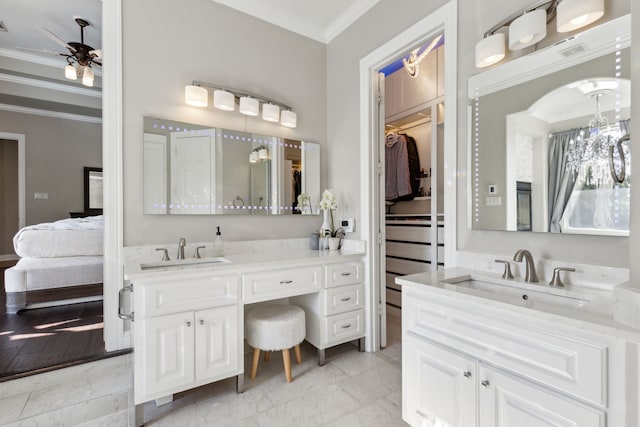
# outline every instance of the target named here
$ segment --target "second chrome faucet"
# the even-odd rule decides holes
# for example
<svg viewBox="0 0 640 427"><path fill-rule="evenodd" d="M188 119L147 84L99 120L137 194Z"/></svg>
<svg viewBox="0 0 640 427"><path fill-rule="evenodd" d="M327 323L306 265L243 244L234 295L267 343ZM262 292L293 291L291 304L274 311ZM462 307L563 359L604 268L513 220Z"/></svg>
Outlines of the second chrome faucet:
<svg viewBox="0 0 640 427"><path fill-rule="evenodd" d="M524 258L526 266L525 278L525 282L538 282L538 278L535 270L535 266L534 262L533 257L529 251L524 249L519 249L515 254L513 260L517 262L521 262Z"/></svg>

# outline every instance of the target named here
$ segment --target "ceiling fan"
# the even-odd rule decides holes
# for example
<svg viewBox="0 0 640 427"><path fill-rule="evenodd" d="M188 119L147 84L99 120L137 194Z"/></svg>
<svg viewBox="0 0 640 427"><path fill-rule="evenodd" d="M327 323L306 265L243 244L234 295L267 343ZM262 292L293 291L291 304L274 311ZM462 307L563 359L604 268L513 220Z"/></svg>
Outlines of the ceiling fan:
<svg viewBox="0 0 640 427"><path fill-rule="evenodd" d="M66 42L55 34L43 27L38 27L42 32L54 41L69 50L69 53L57 53L67 58L67 65L65 68L65 77L72 80L76 80L80 76L82 76L82 83L86 86L93 87L94 73L92 65L102 66L102 63L97 59L102 59L102 50L94 48L84 43L84 28L91 24L86 20L81 18L75 18L75 22L80 26L80 42Z"/></svg>

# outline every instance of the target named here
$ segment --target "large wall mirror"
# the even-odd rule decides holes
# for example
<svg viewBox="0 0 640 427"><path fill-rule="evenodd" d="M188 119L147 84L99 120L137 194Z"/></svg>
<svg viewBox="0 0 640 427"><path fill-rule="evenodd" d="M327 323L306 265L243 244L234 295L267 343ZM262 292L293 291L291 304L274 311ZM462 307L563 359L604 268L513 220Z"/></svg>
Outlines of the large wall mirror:
<svg viewBox="0 0 640 427"><path fill-rule="evenodd" d="M587 30L580 34L549 47L503 64L469 79L470 131L470 220L472 229L512 231L525 231L628 236L631 164L630 145L630 16L626 15Z"/></svg>
<svg viewBox="0 0 640 427"><path fill-rule="evenodd" d="M144 214L206 214L269 215L319 214L320 188L320 151L319 144L220 128L215 128L144 116L143 154Z"/></svg>

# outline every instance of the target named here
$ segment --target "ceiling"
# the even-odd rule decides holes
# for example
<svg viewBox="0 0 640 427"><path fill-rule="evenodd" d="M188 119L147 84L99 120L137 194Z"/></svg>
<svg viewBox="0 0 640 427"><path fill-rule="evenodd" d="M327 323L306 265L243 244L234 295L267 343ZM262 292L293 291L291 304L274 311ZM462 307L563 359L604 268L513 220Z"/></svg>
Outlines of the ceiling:
<svg viewBox="0 0 640 427"><path fill-rule="evenodd" d="M99 67L95 67L96 77L93 88L87 88L78 81L71 81L64 77L65 58L55 53L68 53L68 50L48 37L40 28L45 28L67 42L80 42L80 28L73 19L80 17L90 22L90 26L84 29L85 44L101 49L101 35L102 29L101 18L102 0L2 0L2 7L0 11L0 21L8 32L0 32L0 110L29 111L36 114L53 111L68 116L101 117L101 75Z"/></svg>
<svg viewBox="0 0 640 427"><path fill-rule="evenodd" d="M378 0L324 0L318 1L296 0L211 0L291 31L324 43L328 43L361 16L380 1Z"/></svg>

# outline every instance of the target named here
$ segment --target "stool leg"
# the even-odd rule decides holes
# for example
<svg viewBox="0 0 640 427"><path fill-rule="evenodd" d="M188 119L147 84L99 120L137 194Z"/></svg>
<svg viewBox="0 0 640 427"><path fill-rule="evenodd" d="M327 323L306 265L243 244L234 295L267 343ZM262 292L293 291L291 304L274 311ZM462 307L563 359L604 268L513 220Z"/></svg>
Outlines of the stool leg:
<svg viewBox="0 0 640 427"><path fill-rule="evenodd" d="M301 358L301 354L299 345L295 345L294 348L295 356L297 364L301 364L302 360Z"/></svg>
<svg viewBox="0 0 640 427"><path fill-rule="evenodd" d="M291 370L290 357L289 349L283 349L282 352L286 378L287 383L290 383L292 380Z"/></svg>
<svg viewBox="0 0 640 427"><path fill-rule="evenodd" d="M269 361L270 357L270 352L265 350L263 359L265 362Z"/></svg>
<svg viewBox="0 0 640 427"><path fill-rule="evenodd" d="M255 378L257 371L259 360L260 353L260 349L256 348L254 350L252 367L250 377L251 381Z"/></svg>

